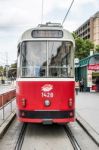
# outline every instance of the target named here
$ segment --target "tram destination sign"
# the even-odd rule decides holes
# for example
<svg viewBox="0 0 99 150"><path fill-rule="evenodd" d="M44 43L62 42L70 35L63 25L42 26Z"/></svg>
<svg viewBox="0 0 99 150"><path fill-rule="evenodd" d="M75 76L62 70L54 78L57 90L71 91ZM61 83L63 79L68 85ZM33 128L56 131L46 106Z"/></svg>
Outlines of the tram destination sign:
<svg viewBox="0 0 99 150"><path fill-rule="evenodd" d="M88 70L99 70L99 64L91 64L93 65L88 65Z"/></svg>
<svg viewBox="0 0 99 150"><path fill-rule="evenodd" d="M33 30L32 33L32 37L35 38L62 38L63 36L63 31L61 30Z"/></svg>

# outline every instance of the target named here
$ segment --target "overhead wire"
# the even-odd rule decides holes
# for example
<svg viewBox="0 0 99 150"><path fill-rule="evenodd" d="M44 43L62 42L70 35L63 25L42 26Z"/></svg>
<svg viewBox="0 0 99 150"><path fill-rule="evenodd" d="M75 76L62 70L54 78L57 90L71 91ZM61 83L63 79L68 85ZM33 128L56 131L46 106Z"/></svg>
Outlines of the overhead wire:
<svg viewBox="0 0 99 150"><path fill-rule="evenodd" d="M62 22L62 27L67 17L72 6L74 2L74 0L72 0L72 1L68 10L66 13L66 14Z"/></svg>

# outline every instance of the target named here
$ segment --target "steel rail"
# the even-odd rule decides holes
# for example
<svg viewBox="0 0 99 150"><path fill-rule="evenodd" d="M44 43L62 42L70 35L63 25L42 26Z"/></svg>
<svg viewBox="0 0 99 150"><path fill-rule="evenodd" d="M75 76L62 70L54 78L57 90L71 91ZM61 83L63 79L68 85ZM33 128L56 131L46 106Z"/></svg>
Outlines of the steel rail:
<svg viewBox="0 0 99 150"><path fill-rule="evenodd" d="M68 125L65 125L64 128L66 133L69 138L72 145L74 149L75 150L81 150L80 146L75 138Z"/></svg>
<svg viewBox="0 0 99 150"><path fill-rule="evenodd" d="M84 124L80 122L82 121L78 121L80 120L76 118L76 121L79 125L86 133L92 140L99 148L99 141L94 138L94 136L90 133L92 132L88 132L91 130L87 131L89 130L83 125ZM98 134L97 131L96 134ZM94 129L93 128L93 130L94 130Z"/></svg>
<svg viewBox="0 0 99 150"><path fill-rule="evenodd" d="M27 123L23 123L19 136L15 146L14 150L21 150L24 139L27 127Z"/></svg>

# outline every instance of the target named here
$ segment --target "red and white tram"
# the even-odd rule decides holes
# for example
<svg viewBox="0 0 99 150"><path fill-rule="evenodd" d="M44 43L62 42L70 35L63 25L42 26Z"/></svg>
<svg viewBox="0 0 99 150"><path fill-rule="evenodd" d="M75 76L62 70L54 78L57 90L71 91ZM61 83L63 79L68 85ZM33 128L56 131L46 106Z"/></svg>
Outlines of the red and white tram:
<svg viewBox="0 0 99 150"><path fill-rule="evenodd" d="M30 29L23 33L20 40L18 44L18 59L17 66L18 66L16 94L17 96L17 106L18 110L17 114L20 121L24 122L41 123L62 123L71 122L75 120L75 92L74 88L75 84L74 79L74 47L75 43L71 33L66 30L59 24L54 24L48 23L44 25L40 25L34 29Z"/></svg>

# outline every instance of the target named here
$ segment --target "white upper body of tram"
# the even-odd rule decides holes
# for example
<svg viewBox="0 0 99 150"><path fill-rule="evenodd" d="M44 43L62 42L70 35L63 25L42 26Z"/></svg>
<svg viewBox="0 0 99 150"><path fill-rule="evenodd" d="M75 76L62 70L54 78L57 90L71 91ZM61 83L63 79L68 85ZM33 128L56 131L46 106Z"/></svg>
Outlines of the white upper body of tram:
<svg viewBox="0 0 99 150"><path fill-rule="evenodd" d="M18 46L18 80L24 80L24 78L28 78L28 80L31 80L31 78L36 78L34 79L38 80L42 78L46 80L46 78L56 78L63 78L67 80L69 78L74 78L74 50L75 44L74 39L71 33L64 29L63 28L60 24L54 24L48 23L44 25L39 25L38 27L31 29L28 30L23 33L20 39Z"/></svg>

